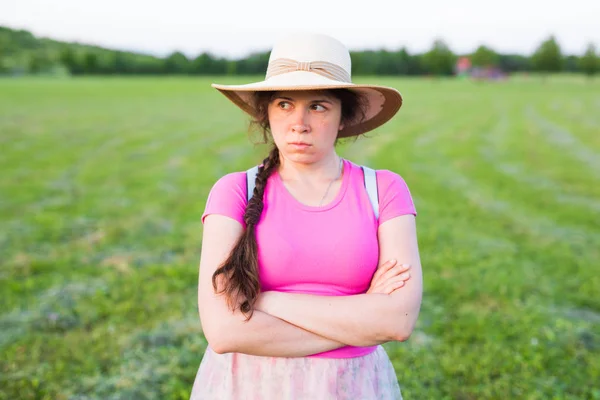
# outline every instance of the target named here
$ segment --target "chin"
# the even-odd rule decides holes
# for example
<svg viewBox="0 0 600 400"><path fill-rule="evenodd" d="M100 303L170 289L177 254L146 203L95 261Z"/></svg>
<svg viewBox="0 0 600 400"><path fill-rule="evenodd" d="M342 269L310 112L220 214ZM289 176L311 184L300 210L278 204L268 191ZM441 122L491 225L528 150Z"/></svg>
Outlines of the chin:
<svg viewBox="0 0 600 400"><path fill-rule="evenodd" d="M286 154L286 158L291 161L294 162L298 163L309 164L314 162L318 160L318 158L316 154L303 153L289 153L291 154Z"/></svg>

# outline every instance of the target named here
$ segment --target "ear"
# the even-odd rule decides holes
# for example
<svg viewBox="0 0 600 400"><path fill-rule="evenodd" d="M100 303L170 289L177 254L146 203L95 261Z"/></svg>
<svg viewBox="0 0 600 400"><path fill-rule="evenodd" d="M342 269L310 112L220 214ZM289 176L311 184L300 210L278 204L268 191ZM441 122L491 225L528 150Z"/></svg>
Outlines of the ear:
<svg viewBox="0 0 600 400"><path fill-rule="evenodd" d="M343 123L340 123L338 131L339 131L343 130L345 126L344 125Z"/></svg>

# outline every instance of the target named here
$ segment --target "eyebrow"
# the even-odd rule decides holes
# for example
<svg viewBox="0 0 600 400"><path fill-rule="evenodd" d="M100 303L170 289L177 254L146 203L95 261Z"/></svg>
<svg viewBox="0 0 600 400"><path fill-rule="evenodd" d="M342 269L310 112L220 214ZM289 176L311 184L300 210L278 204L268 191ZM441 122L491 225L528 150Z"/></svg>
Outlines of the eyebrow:
<svg viewBox="0 0 600 400"><path fill-rule="evenodd" d="M321 98L317 99L310 102L317 103L317 102L319 103L323 102L326 103L333 104L332 101L331 101L326 98ZM293 98L284 96L276 96L273 100L278 99L290 101L295 101Z"/></svg>

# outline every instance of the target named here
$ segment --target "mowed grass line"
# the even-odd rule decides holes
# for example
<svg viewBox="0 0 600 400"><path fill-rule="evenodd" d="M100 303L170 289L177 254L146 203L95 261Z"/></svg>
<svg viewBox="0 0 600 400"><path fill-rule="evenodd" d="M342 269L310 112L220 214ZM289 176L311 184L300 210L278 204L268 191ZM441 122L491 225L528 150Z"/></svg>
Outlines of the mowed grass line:
<svg viewBox="0 0 600 400"><path fill-rule="evenodd" d="M0 233L2 306L0 348L7 356L0 360L0 398L187 398L206 343L197 322L196 287L201 231L200 217L209 188L222 174L249 168L266 155L266 147L248 144L245 116L209 85L222 79L85 79L64 80L0 80L0 140L3 144L0 213L7 229ZM341 154L353 161L398 172L405 178L417 203L420 245L425 276L425 294L421 317L409 342L387 345L406 398L492 399L501 398L600 398L596 377L600 375L600 304L597 297L599 282L598 176L594 168L597 138L585 124L595 124L594 101L599 86L582 85L579 81L520 79L504 83L474 84L466 81L375 78L376 82L397 87L406 100L397 118L367 137L339 145ZM557 104L571 104L564 116L553 111Z"/></svg>

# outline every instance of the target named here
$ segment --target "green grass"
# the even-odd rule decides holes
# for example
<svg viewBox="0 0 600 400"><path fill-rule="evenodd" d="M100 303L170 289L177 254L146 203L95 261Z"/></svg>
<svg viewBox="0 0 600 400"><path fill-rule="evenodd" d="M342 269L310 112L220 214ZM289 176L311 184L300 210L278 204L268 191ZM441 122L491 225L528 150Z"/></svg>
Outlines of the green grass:
<svg viewBox="0 0 600 400"><path fill-rule="evenodd" d="M264 157L265 147L248 144L246 117L208 84L226 79L112 79L30 80L0 80L0 258L0 399L46 399L187 399L206 344L198 321L196 299L197 269L202 229L200 218L210 186L223 174L248 168ZM425 284L422 312L413 336L408 342L386 344L406 399L600 399L600 82L573 78L543 80L521 77L505 83L476 83L448 80L356 79L398 87L406 99L403 108L392 122L356 142L340 145L339 152L355 162L396 171L407 180L418 208L418 229Z"/></svg>

